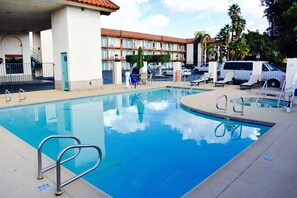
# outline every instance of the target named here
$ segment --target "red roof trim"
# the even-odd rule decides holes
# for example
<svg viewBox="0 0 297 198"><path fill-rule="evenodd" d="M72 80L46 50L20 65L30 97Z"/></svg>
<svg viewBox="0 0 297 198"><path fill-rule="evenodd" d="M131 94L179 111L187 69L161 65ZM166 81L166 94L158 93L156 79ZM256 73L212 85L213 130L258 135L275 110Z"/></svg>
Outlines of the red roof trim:
<svg viewBox="0 0 297 198"><path fill-rule="evenodd" d="M115 11L119 9L120 9L120 7L111 1L109 0L66 0L64 1L78 3L82 4L96 7L101 8L105 8L110 9Z"/></svg>

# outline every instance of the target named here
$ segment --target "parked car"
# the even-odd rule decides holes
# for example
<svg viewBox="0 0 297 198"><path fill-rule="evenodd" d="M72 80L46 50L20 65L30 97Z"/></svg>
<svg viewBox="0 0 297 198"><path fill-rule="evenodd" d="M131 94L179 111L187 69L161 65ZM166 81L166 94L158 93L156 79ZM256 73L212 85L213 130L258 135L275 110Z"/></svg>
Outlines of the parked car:
<svg viewBox="0 0 297 198"><path fill-rule="evenodd" d="M199 66L194 67L193 72L193 73L208 72L208 68L209 64L207 62L206 64ZM217 70L219 71L221 67L222 64L220 63L218 63L218 67Z"/></svg>
<svg viewBox="0 0 297 198"><path fill-rule="evenodd" d="M181 76L187 76L191 75L191 70L184 67L181 67ZM171 69L163 69L162 72L163 75L173 75L173 68L169 68Z"/></svg>
<svg viewBox="0 0 297 198"><path fill-rule="evenodd" d="M148 64L148 70L149 70L155 75L159 73L159 68L161 67L163 69L167 68L164 66L166 65L160 65L156 63L152 63Z"/></svg>
<svg viewBox="0 0 297 198"><path fill-rule="evenodd" d="M192 64L187 64L183 66L181 66L187 69L194 69L195 66Z"/></svg>

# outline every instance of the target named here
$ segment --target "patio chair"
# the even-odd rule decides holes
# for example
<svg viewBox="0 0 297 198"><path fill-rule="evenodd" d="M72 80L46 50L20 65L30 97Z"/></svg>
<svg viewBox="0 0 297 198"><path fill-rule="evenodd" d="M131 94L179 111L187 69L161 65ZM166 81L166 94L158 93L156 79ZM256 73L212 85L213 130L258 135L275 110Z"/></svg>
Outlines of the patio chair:
<svg viewBox="0 0 297 198"><path fill-rule="evenodd" d="M259 79L260 75L254 74L253 73L250 77L250 80L249 78L248 82L243 83L240 85L240 89L251 89L252 86L258 83L259 83Z"/></svg>
<svg viewBox="0 0 297 198"><path fill-rule="evenodd" d="M199 84L205 82L203 83L207 83L210 79L211 75L211 73L204 73L199 79L191 81L190 84L191 82L191 86L196 85L200 86L199 85Z"/></svg>
<svg viewBox="0 0 297 198"><path fill-rule="evenodd" d="M222 80L215 82L215 86L223 86L223 88L225 84L230 84L228 83L233 82L234 74L234 72L227 72L225 78Z"/></svg>
<svg viewBox="0 0 297 198"><path fill-rule="evenodd" d="M136 89L137 83L139 83L139 81L138 81L134 78L133 74L130 74L130 83L134 84L134 88Z"/></svg>

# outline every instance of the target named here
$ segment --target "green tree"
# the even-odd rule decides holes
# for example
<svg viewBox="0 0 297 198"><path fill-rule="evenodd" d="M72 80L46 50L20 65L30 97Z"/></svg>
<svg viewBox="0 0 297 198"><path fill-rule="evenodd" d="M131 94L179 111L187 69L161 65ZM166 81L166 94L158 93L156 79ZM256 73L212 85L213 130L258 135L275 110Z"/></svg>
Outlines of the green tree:
<svg viewBox="0 0 297 198"><path fill-rule="evenodd" d="M258 52L261 56L260 55L260 60L265 60L273 63L277 65L281 64L284 57L282 56L278 47L278 43L274 38L270 36L266 33L259 33L259 31L249 31L248 29L248 32L242 35L246 40L250 50L249 54L247 55L245 59L252 60L256 60L256 55Z"/></svg>
<svg viewBox="0 0 297 198"><path fill-rule="evenodd" d="M126 55L126 63L127 61L130 65L130 73L131 71L131 70L134 64L137 63L137 55Z"/></svg>
<svg viewBox="0 0 297 198"><path fill-rule="evenodd" d="M195 36L196 42L201 44L202 49L204 52L204 57L203 62L206 63L206 45L210 36L209 34L201 32L198 32ZM201 59L202 61L202 57L201 55Z"/></svg>
<svg viewBox="0 0 297 198"><path fill-rule="evenodd" d="M233 60L242 60L248 55L249 51L249 47L246 42L245 38L241 37L240 38L234 41L232 41L229 43L229 47L230 59Z"/></svg>
<svg viewBox="0 0 297 198"><path fill-rule="evenodd" d="M219 48L220 56L219 58L221 62L224 58L228 58L228 48L227 50L228 43L230 39L230 34L231 28L229 24L226 24L223 28L222 27L220 31L216 36L216 41L218 42Z"/></svg>
<svg viewBox="0 0 297 198"><path fill-rule="evenodd" d="M144 66L143 62L143 58L142 49L141 47L138 48L137 61L137 66L138 68L142 68Z"/></svg>
<svg viewBox="0 0 297 198"><path fill-rule="evenodd" d="M286 57L297 57L297 13L297 4L296 0L261 0L262 5L267 8L264 10L264 14L269 22L269 27L267 30L269 35L276 39L280 50L281 54Z"/></svg>
<svg viewBox="0 0 297 198"><path fill-rule="evenodd" d="M228 15L231 19L231 39L234 40L234 33L236 30L236 22L240 16L241 12L241 10L238 4L233 4L229 7L228 11Z"/></svg>
<svg viewBox="0 0 297 198"><path fill-rule="evenodd" d="M235 39L239 39L240 38L242 33L246 26L246 20L241 16L239 16L235 21Z"/></svg>

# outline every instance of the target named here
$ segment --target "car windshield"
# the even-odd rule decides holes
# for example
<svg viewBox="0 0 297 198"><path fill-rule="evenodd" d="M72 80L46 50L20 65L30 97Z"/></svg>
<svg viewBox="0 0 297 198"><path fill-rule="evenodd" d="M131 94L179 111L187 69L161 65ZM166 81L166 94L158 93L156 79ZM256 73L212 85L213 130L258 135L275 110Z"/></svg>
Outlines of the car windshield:
<svg viewBox="0 0 297 198"><path fill-rule="evenodd" d="M270 63L266 62L265 63L265 64L270 71L277 71L278 69Z"/></svg>

